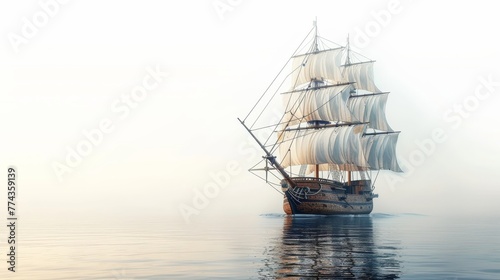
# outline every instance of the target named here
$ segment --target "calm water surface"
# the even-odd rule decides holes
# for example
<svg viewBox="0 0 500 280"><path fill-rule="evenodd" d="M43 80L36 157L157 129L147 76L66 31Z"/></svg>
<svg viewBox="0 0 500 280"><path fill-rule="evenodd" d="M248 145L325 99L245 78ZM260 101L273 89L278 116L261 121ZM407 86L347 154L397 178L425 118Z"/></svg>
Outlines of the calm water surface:
<svg viewBox="0 0 500 280"><path fill-rule="evenodd" d="M269 214L253 217L207 219L190 225L163 219L133 219L105 221L71 221L46 223L24 222L19 230L19 241L17 273L7 272L7 264L0 265L0 279L283 279L500 279L500 226L497 219L478 218L474 219L444 218L406 214L395 215L379 214L364 216L310 217L306 216L290 217L279 214Z"/></svg>

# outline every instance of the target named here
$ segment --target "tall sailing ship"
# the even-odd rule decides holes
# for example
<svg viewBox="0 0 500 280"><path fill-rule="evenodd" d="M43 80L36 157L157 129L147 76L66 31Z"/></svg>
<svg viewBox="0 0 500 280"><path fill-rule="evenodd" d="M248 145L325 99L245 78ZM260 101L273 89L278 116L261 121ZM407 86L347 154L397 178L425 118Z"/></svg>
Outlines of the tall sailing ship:
<svg viewBox="0 0 500 280"><path fill-rule="evenodd" d="M238 119L264 152L263 160L249 170L263 179L278 191L283 193L283 208L286 214L369 214L373 209L373 199L379 196L374 193L374 184L380 170L391 170L395 172L401 172L396 156L396 145L399 133L391 128L386 120L385 109L389 92L381 92L374 83L373 66L375 61L366 58L350 49L348 38L346 46L338 45L318 35L316 21L313 27L265 92L243 120ZM276 123L263 125L262 120L277 97L281 97L282 109ZM255 172L264 171L265 177ZM282 71L291 68L288 74ZM283 87L286 83L290 84L289 88ZM267 129L271 133L262 133Z"/></svg>

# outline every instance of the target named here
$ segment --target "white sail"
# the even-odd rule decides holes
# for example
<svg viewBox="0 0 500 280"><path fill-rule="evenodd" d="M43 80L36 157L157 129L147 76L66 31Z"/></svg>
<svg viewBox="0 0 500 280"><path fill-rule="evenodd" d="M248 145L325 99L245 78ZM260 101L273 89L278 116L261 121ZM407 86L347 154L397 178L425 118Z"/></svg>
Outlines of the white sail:
<svg viewBox="0 0 500 280"><path fill-rule="evenodd" d="M369 95L355 96L357 95L351 96L348 100L347 105L349 109L355 117L355 119L361 122L369 122L368 127L376 129L386 131L393 131L389 125L386 118L385 110L388 94L383 94Z"/></svg>
<svg viewBox="0 0 500 280"><path fill-rule="evenodd" d="M294 125L303 122L315 120L350 122L354 120L353 116L348 107L348 101L352 87L351 85L345 85L339 86L324 87L315 89L307 90L294 91L282 94L285 111L283 122L286 126Z"/></svg>
<svg viewBox="0 0 500 280"><path fill-rule="evenodd" d="M343 82L355 82L354 87L358 89L366 90L372 92L381 92L376 86L374 82L373 65L375 61L369 61L367 62L363 62L354 64L344 65L342 71Z"/></svg>
<svg viewBox="0 0 500 280"><path fill-rule="evenodd" d="M396 145L399 133L391 133L388 134L364 135L361 139L363 154L365 157L366 164L364 166L357 164L331 164L333 163L314 165L316 164L311 164L307 165L307 174L314 172L317 167L319 171L330 171L334 170L351 171L382 170L389 170L397 172L402 172L402 171L397 161L396 152Z"/></svg>
<svg viewBox="0 0 500 280"><path fill-rule="evenodd" d="M341 64L342 50L345 48L337 48L293 57L292 67L293 71L291 83L293 89L303 84L308 83L312 80L328 80L333 83L342 82Z"/></svg>
<svg viewBox="0 0 500 280"><path fill-rule="evenodd" d="M279 137L281 142L279 148L279 152L282 158L281 165L285 167L296 165L315 164L336 164L340 166L346 165L363 166L367 166L361 140L365 125L353 125L355 126L333 127L315 130L310 129L304 130L292 130L282 132Z"/></svg>
<svg viewBox="0 0 500 280"><path fill-rule="evenodd" d="M370 169L375 170L385 169L386 170L391 170L397 172L402 172L402 171L397 161L396 152L396 145L399 133L391 133L389 134L385 134L367 135L363 136L362 140L364 153L368 162Z"/></svg>

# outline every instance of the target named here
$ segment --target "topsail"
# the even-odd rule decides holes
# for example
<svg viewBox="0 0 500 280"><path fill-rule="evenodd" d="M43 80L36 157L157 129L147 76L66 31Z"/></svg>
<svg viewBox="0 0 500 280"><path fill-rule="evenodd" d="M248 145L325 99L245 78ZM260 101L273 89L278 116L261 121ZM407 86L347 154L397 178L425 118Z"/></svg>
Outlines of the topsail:
<svg viewBox="0 0 500 280"><path fill-rule="evenodd" d="M292 88L298 87L313 80L321 80L326 79L336 83L342 81L342 75L341 62L343 47L339 48L331 49L306 54L293 57L292 66L293 71L292 80Z"/></svg>

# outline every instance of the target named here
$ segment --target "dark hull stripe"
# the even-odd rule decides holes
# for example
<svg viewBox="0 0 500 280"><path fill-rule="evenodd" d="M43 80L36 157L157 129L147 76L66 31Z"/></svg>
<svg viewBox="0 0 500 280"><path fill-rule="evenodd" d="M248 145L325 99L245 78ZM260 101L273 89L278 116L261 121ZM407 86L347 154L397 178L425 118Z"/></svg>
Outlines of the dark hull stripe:
<svg viewBox="0 0 500 280"><path fill-rule="evenodd" d="M307 200L302 199L301 201L301 205L303 203L320 203L329 204L346 205L359 206L372 205L372 203L370 202L347 202L339 201L323 200L319 200L305 199Z"/></svg>

